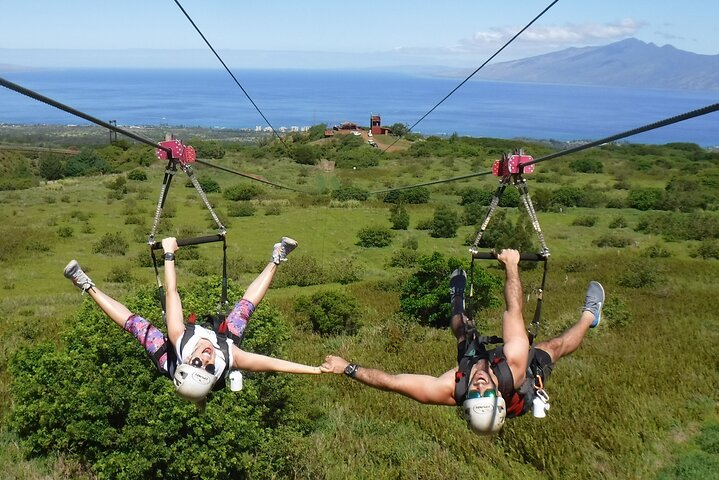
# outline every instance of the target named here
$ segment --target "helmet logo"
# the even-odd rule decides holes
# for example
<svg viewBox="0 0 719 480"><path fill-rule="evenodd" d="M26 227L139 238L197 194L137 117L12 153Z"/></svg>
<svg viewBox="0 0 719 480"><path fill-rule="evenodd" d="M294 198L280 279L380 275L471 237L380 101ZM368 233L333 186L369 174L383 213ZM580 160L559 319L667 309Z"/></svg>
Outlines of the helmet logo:
<svg viewBox="0 0 719 480"><path fill-rule="evenodd" d="M192 373L193 380L194 380L200 384L206 385L210 383L212 377L209 376L201 373L195 372Z"/></svg>

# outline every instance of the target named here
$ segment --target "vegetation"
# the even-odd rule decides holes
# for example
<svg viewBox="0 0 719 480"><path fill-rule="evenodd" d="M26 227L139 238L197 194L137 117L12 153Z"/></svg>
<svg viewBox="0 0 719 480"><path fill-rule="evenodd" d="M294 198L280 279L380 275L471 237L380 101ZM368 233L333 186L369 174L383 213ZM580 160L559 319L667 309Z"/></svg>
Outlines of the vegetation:
<svg viewBox="0 0 719 480"><path fill-rule="evenodd" d="M54 136L39 126L31 143L0 128L0 144L44 144L53 152L0 150L2 239L0 254L0 467L7 478L339 478L612 478L711 479L719 465L715 313L719 308L719 154L690 145L609 145L542 164L527 179L551 256L539 340L556 335L575 321L588 280L601 280L608 294L601 327L591 331L580 350L557 365L547 386L553 408L543 421L527 416L510 421L499 436L484 439L469 432L455 409L421 405L400 396L366 388L342 376L296 376L246 373L243 392L216 391L203 416L173 395L171 383L158 375L140 347L102 314L60 275L66 262L77 257L98 286L160 324L147 240L165 168L146 147L122 141L107 145L105 131L94 142L80 136ZM354 139L324 139L322 127L305 136L293 134L291 145L312 145L320 160L337 161L333 170L300 164L277 142L266 138L249 141L188 131L225 153L214 162L231 170L249 172L300 192L256 186L231 174L196 166L209 200L227 226L231 302L267 262L271 245L286 234L299 240L300 246L279 269L271 290L251 322L243 348L317 366L328 352L391 372L442 374L455 364L455 341L448 327L448 274L460 265L471 273L474 295L468 303L482 332L498 335L503 306L501 269L493 262L476 262L472 270L467 249L474 241L497 183L491 176L404 190L392 189L485 170L503 153L521 147L536 157L553 151L551 145L507 140L403 136L399 149L381 154ZM218 300L222 252L218 243L178 251L178 280L187 313L215 311ZM513 186L508 188L482 239L480 249L513 247L536 252L540 245ZM184 189L181 182L170 189L158 235L197 236L214 232L214 224L194 189ZM522 266L526 319L531 319L542 271ZM454 237L433 234L436 211L455 212ZM380 249L358 245L359 233L370 226L369 243L391 242Z"/></svg>

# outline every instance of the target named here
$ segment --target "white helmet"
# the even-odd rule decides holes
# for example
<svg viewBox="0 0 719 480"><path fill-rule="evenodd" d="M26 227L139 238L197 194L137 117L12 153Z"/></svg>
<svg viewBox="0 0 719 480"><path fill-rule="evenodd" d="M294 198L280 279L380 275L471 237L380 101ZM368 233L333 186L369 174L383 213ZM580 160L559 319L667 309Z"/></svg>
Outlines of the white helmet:
<svg viewBox="0 0 719 480"><path fill-rule="evenodd" d="M202 368L194 367L188 364L183 363L177 366L174 375L174 383L177 394L187 400L194 402L198 402L204 399L211 390L217 380L215 376L211 374Z"/></svg>
<svg viewBox="0 0 719 480"><path fill-rule="evenodd" d="M506 404L504 399L500 396L489 394L492 396L479 396L479 392L471 392L463 403L462 407L463 415L471 430L480 435L486 435L496 433L501 429L505 421L506 415Z"/></svg>

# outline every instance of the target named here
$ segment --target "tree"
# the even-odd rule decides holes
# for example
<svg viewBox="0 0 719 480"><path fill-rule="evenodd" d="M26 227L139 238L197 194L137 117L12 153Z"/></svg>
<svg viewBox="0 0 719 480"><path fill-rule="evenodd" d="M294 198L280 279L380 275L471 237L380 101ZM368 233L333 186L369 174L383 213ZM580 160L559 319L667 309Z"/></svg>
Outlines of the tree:
<svg viewBox="0 0 719 480"><path fill-rule="evenodd" d="M368 227L361 229L358 233L358 240L357 245L367 248L376 247L384 247L391 244L392 237L392 233L387 227L375 226L373 227Z"/></svg>
<svg viewBox="0 0 719 480"><path fill-rule="evenodd" d="M456 236L457 230L460 225L460 221L457 212L446 206L439 206L435 211L430 232L430 235L434 238L452 238Z"/></svg>
<svg viewBox="0 0 719 480"><path fill-rule="evenodd" d="M57 180L63 177L63 166L60 158L55 155L44 155L40 158L38 167L40 176L46 180Z"/></svg>
<svg viewBox="0 0 719 480"><path fill-rule="evenodd" d="M392 135L396 136L401 137L405 136L410 133L410 131L408 125L404 123L396 123L392 125L391 124L390 130L392 134Z"/></svg>
<svg viewBox="0 0 719 480"><path fill-rule="evenodd" d="M390 221L392 224L392 229L397 230L405 230L409 227L410 219L409 215L405 209L403 204L399 203L394 205L390 208Z"/></svg>

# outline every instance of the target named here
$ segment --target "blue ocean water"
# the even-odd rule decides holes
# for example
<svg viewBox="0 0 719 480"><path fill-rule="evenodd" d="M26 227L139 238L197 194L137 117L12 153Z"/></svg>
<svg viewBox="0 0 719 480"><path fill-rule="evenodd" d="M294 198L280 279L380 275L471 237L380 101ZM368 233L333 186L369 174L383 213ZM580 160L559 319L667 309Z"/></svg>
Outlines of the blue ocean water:
<svg viewBox="0 0 719 480"><path fill-rule="evenodd" d="M482 137L551 139L560 140L596 140L719 102L719 92L706 92L493 82L469 80L412 129L419 134L455 134ZM41 71L4 73L4 78L92 116L121 125L173 125L255 129L268 124L225 70L45 70ZM232 72L274 129L309 126L321 123L333 125L348 121L367 126L371 114L381 114L383 124L404 123L411 127L464 80L372 71L243 70ZM5 88L0 88L0 124L86 124L86 121ZM625 139L637 143L693 142L705 146L719 145L719 113L714 113Z"/></svg>

